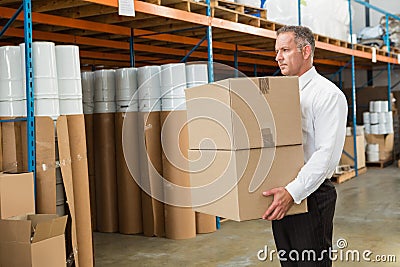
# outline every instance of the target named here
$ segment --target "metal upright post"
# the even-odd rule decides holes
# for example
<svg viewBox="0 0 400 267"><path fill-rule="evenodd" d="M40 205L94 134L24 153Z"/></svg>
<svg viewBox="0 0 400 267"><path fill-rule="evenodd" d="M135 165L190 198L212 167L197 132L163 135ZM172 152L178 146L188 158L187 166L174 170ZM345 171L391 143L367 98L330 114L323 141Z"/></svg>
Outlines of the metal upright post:
<svg viewBox="0 0 400 267"><path fill-rule="evenodd" d="M388 107L390 112L391 110L391 65L388 61L387 66L387 71L388 87L387 91L388 95ZM389 27L389 15L387 14L385 15L386 21L386 38L385 43L386 41L387 52L390 53L390 46Z"/></svg>
<svg viewBox="0 0 400 267"><path fill-rule="evenodd" d="M23 0L24 18L24 31L26 70L26 94L27 116L27 128L28 150L28 171L33 172L34 174L34 183L35 195L36 193L36 160L35 137L34 96L34 88L32 52L32 19L31 0Z"/></svg>
<svg viewBox="0 0 400 267"><path fill-rule="evenodd" d="M254 77L257 77L258 76L257 65L258 64L254 64Z"/></svg>
<svg viewBox="0 0 400 267"><path fill-rule="evenodd" d="M301 25L301 0L298 0L298 25Z"/></svg>
<svg viewBox="0 0 400 267"><path fill-rule="evenodd" d="M356 135L357 137L356 112L356 98L355 77L355 60L354 55L353 53L351 58L352 70L352 111L353 133L353 141L354 157L354 161L355 175L358 176L358 163L357 146L356 140L357 141ZM350 37L351 47L353 50L353 42L352 15L351 4L351 0L348 0L350 24L349 26L350 28Z"/></svg>
<svg viewBox="0 0 400 267"><path fill-rule="evenodd" d="M235 46L234 59L235 76L236 79L238 76L238 45L236 44Z"/></svg>
<svg viewBox="0 0 400 267"><path fill-rule="evenodd" d="M212 38L212 27L213 26L209 25L207 27L207 32L208 52L208 82L210 83L214 82L214 74L213 57ZM210 0L206 0L207 7L206 14L209 18L211 15L211 11Z"/></svg>
<svg viewBox="0 0 400 267"><path fill-rule="evenodd" d="M130 45L130 65L131 67L135 67L135 63L134 46L134 30L135 29L131 28Z"/></svg>

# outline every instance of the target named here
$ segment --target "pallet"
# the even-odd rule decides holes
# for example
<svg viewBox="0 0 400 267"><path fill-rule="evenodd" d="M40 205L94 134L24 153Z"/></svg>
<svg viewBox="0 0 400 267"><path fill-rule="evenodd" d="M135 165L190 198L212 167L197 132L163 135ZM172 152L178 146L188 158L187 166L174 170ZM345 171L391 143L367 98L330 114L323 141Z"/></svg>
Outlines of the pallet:
<svg viewBox="0 0 400 267"><path fill-rule="evenodd" d="M336 174L332 177L332 181L336 183L340 184L355 177L356 173L354 169L349 171L342 173L344 174ZM367 169L368 168L364 167L358 170L358 175L360 175L366 173Z"/></svg>
<svg viewBox="0 0 400 267"><path fill-rule="evenodd" d="M393 164L393 159L390 160L374 162L366 162L366 165L370 167L384 168L388 166Z"/></svg>

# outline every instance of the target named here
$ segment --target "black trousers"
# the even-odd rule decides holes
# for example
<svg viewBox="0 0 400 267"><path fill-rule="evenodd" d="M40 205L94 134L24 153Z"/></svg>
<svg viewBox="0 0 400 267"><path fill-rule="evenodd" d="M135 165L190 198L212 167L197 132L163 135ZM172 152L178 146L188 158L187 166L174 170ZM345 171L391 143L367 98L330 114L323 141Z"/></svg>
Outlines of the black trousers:
<svg viewBox="0 0 400 267"><path fill-rule="evenodd" d="M337 196L336 189L329 179L326 179L318 189L307 198L308 213L285 216L283 219L272 221L272 226L275 242L280 258L281 266L286 267L298 266L310 267L314 266L318 267L329 266L333 266L329 256L329 250L332 246L333 220Z"/></svg>

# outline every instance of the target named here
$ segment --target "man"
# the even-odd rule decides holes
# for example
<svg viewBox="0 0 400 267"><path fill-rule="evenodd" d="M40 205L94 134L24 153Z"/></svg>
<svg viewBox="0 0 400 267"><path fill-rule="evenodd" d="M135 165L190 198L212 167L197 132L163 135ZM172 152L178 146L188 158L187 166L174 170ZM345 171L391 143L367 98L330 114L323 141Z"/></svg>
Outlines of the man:
<svg viewBox="0 0 400 267"><path fill-rule="evenodd" d="M276 48L276 60L284 76L299 76L300 97L302 117L303 145L305 160L305 164L295 179L285 187L276 188L262 193L266 196L273 196L273 201L264 214L262 219L271 220L275 242L278 250L286 252L280 254L282 266L331 266L332 264L328 253L332 243L333 219L337 194L335 188L329 179L332 175L339 161L344 144L347 113L347 102L343 93L331 82L319 74L313 66L313 56L315 48L315 42L313 34L307 27L299 26L286 26L277 30ZM308 213L293 215L285 217L287 210L295 203L299 203L307 197Z"/></svg>

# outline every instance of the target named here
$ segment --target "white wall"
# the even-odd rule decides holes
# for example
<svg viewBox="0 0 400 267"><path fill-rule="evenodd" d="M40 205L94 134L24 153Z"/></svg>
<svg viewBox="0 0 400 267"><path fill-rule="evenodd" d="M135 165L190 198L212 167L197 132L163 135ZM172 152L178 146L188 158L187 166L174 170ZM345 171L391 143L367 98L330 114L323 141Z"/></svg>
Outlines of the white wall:
<svg viewBox="0 0 400 267"><path fill-rule="evenodd" d="M365 6L362 5L353 1L352 2L354 12L353 17L353 33L357 33L365 27ZM390 13L395 15L400 13L400 0L370 0L369 2L370 4ZM385 15L381 13L374 10L370 9L370 26L375 26L379 24L380 18Z"/></svg>

